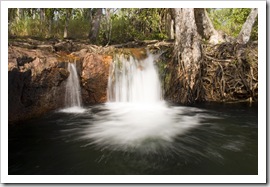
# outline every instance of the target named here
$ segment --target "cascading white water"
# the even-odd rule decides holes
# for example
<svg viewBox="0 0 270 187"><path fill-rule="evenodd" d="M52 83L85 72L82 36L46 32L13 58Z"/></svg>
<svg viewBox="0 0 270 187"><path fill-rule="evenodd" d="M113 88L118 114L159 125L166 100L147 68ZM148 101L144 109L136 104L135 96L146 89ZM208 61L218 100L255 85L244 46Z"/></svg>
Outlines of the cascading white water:
<svg viewBox="0 0 270 187"><path fill-rule="evenodd" d="M201 124L200 121L202 117L199 110L195 108L175 106L170 106L163 100L161 86L156 68L153 61L158 57L150 53L147 58L140 61L131 57L128 60L121 55L114 58L114 62L111 64L108 83L108 102L103 105L97 105L97 112L92 119L93 123L85 128L82 133L84 138L91 139L91 144L95 144L105 148L109 148L115 150L121 150L140 149L144 152L155 152L162 148L172 148L171 145L175 138L192 128ZM193 112L193 116L188 114Z"/></svg>
<svg viewBox="0 0 270 187"><path fill-rule="evenodd" d="M81 108L82 103L81 94L81 90L78 76L76 67L76 63L75 62L73 63L68 63L68 70L70 73L66 83L65 102L65 103L66 108L60 111L64 112L75 113L80 113L84 111L85 110Z"/></svg>
<svg viewBox="0 0 270 187"><path fill-rule="evenodd" d="M161 101L162 97L161 86L157 72L154 65L154 61L156 56L150 53L147 58L143 60L137 60L130 56L128 60L122 55L116 57L111 65L110 69L110 73L108 83L108 102L118 102L141 103L155 103Z"/></svg>
<svg viewBox="0 0 270 187"><path fill-rule="evenodd" d="M68 63L68 70L70 73L69 77L68 77L66 85L65 102L67 107L72 107L76 106L81 107L81 99L80 86L78 77L77 73L76 64L74 63Z"/></svg>

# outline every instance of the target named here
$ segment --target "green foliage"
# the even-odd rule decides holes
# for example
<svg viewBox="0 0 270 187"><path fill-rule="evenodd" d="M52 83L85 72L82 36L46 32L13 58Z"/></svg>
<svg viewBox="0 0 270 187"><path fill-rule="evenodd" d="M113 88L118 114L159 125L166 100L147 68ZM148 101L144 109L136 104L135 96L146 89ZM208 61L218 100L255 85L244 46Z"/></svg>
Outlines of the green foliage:
<svg viewBox="0 0 270 187"><path fill-rule="evenodd" d="M68 28L69 32L69 36L75 38L86 38L89 32L89 20L85 19L83 10L87 9L76 9L54 8L45 9L45 20L41 20L40 13L41 15L40 9L30 10L32 9L25 9L22 11L26 13L21 17L15 12L19 12L15 9L9 10L9 34L17 36L29 36L43 38L52 38L50 37L58 38L62 38L63 36L64 27L67 17L73 17L69 21Z"/></svg>
<svg viewBox="0 0 270 187"><path fill-rule="evenodd" d="M252 29L251 36L251 40L255 41L258 40L258 17L257 17L253 27Z"/></svg>
<svg viewBox="0 0 270 187"><path fill-rule="evenodd" d="M69 36L73 38L80 39L84 39L88 37L90 25L89 21L84 19L85 18L80 17L76 19L71 19L69 25L68 30L69 28Z"/></svg>
<svg viewBox="0 0 270 187"><path fill-rule="evenodd" d="M87 38L91 27L91 20L96 9L84 9L78 8L72 9L62 8L32 9L9 9L9 34L19 36L27 36L47 38L49 37L62 38L63 36L65 24L68 28L68 37L75 38ZM162 9L146 9L130 8L128 9L110 9L110 14L106 15L107 9L103 9L103 16L101 22L98 42L104 45L110 42L110 44L122 43L135 40L156 39L167 39L167 34L161 22L162 16L161 18Z"/></svg>
<svg viewBox="0 0 270 187"><path fill-rule="evenodd" d="M21 19L16 22L14 22L9 25L10 29L10 33L11 35L22 36L29 36L41 37L45 37L46 33L44 32L39 32L41 31L45 29L46 29L46 25L43 24L39 21L41 20L35 19L24 18L22 19Z"/></svg>
<svg viewBox="0 0 270 187"><path fill-rule="evenodd" d="M47 38L52 37L59 38L63 38L64 29L66 24L68 32L68 37L82 39L87 39L91 26L91 21L96 10L95 8L90 9L76 8L72 9L64 8L52 8L42 9L36 8L18 9L14 8L9 10L9 34L19 36L29 36ZM167 22L166 15L170 14L169 9L151 8L124 8L122 9L103 9L103 13L101 21L98 39L98 43L105 45L109 43L112 44L123 43L136 40L149 40L156 39L160 40L168 38L166 29L168 29L166 25ZM244 8L225 9L207 9L209 16L213 23L214 27L218 30L222 30L229 35L236 37L241 30L242 26L250 12L250 9ZM251 36L251 40L257 40L258 34L258 21L255 22Z"/></svg>
<svg viewBox="0 0 270 187"><path fill-rule="evenodd" d="M121 9L116 13L111 16L111 28L110 43L122 43L130 41L138 40L165 39L167 38L166 31L162 28L160 23L162 18L161 17L161 9L146 9L131 8L127 9ZM105 37L106 30L103 25L100 32L100 42L104 44L108 42L109 38Z"/></svg>
<svg viewBox="0 0 270 187"><path fill-rule="evenodd" d="M236 37L239 33L248 16L251 11L251 9L247 8L225 8L221 9L207 9L210 18L215 28L215 29L224 31L226 33L231 36ZM258 22L256 21L253 27L251 35L251 40L257 40L258 36Z"/></svg>
<svg viewBox="0 0 270 187"><path fill-rule="evenodd" d="M116 15L112 17L112 25L111 38L111 42L114 43L123 43L125 42L134 40L135 35L136 35L134 27L131 24L129 18L125 15L122 16Z"/></svg>

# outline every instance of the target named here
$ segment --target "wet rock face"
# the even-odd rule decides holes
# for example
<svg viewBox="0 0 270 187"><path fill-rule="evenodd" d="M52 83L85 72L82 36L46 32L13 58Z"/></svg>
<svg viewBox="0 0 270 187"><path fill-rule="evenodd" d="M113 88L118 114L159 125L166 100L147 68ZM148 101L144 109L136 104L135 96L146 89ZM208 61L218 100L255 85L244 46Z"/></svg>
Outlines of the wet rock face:
<svg viewBox="0 0 270 187"><path fill-rule="evenodd" d="M12 123L38 116L55 109L63 107L65 90L65 81L68 77L69 73L57 59L56 55L47 53L39 50L32 50L15 47L9 47L9 61L8 84L8 115L9 123Z"/></svg>
<svg viewBox="0 0 270 187"><path fill-rule="evenodd" d="M8 103L9 123L13 123L39 116L53 110L63 108L65 105L65 98L66 80L69 75L67 68L67 62L76 62L77 71L80 78L82 99L84 105L100 103L106 102L107 98L107 86L109 69L112 58L111 56L100 55L91 53L86 49L71 53L51 52L39 49L30 49L13 46L9 46L8 77Z"/></svg>
<svg viewBox="0 0 270 187"><path fill-rule="evenodd" d="M69 77L69 72L67 69L68 62L72 63L76 62L78 77L80 77L81 91L83 105L102 103L107 102L107 88L110 64L111 64L115 50L110 48L103 51L99 48L94 46L78 45L77 50L72 52L60 47L59 46L65 47L64 45L58 45L60 51L47 50L44 48L35 48L29 44L29 47L20 46L10 44L8 52L8 105L9 123L13 123L39 116L53 110L63 108L65 104L66 79ZM127 49L123 51L119 49L117 52L130 55L137 59L142 59L146 57L146 50L140 49Z"/></svg>
<svg viewBox="0 0 270 187"><path fill-rule="evenodd" d="M81 80L82 86L82 95L83 103L86 104L90 104L101 103L106 102L107 98L107 86L109 73L109 69L112 58L111 56L99 55L95 54L87 53L83 59L82 68Z"/></svg>

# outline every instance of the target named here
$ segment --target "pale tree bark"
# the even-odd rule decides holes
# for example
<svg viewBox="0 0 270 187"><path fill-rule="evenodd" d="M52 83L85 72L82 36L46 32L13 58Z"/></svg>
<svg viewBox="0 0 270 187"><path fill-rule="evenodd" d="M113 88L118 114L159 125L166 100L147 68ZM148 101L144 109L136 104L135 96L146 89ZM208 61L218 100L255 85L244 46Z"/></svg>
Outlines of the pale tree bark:
<svg viewBox="0 0 270 187"><path fill-rule="evenodd" d="M196 24L195 22L194 9L190 8L174 9L175 23L175 49L174 53L178 64L178 73L179 85L180 87L178 91L179 98L178 102L185 103L189 103L194 102L195 99L194 94L196 78L199 69L201 57L201 45L200 41L201 37L198 33Z"/></svg>
<svg viewBox="0 0 270 187"><path fill-rule="evenodd" d="M41 22L44 22L45 20L45 9L44 8L40 8L40 18Z"/></svg>
<svg viewBox="0 0 270 187"><path fill-rule="evenodd" d="M18 21L23 19L24 18L25 18L26 13L27 9L25 8L14 8L16 9L12 8L10 9L9 10L9 14L10 12L10 11L15 13L14 18L17 23Z"/></svg>
<svg viewBox="0 0 270 187"><path fill-rule="evenodd" d="M248 16L246 21L242 27L242 28L237 38L237 42L241 44L245 44L249 41L251 34L252 28L256 20L256 18L258 14L258 10L257 8L253 8L250 13L249 16Z"/></svg>
<svg viewBox="0 0 270 187"><path fill-rule="evenodd" d="M48 21L49 26L48 24L49 30L48 28L49 32L49 35L53 34L52 33L52 26L54 19L54 13L55 9L53 8L50 8L46 9L46 18Z"/></svg>
<svg viewBox="0 0 270 187"><path fill-rule="evenodd" d="M35 19L36 17L36 9L35 8L31 8L30 10L32 17L32 19Z"/></svg>
<svg viewBox="0 0 270 187"><path fill-rule="evenodd" d="M68 21L69 20L65 19L65 23L64 30L63 38L67 38L68 34Z"/></svg>
<svg viewBox="0 0 270 187"><path fill-rule="evenodd" d="M65 10L66 12L65 22L64 33L63 37L66 38L68 37L68 29L70 18L72 13L72 9L69 8Z"/></svg>
<svg viewBox="0 0 270 187"><path fill-rule="evenodd" d="M169 37L170 39L174 39L174 21L172 18L170 21L170 25L169 29L170 27L169 32Z"/></svg>
<svg viewBox="0 0 270 187"><path fill-rule="evenodd" d="M15 21L18 22L20 18L20 8L17 8L16 11Z"/></svg>
<svg viewBox="0 0 270 187"><path fill-rule="evenodd" d="M224 42L226 40L224 35L216 30L213 25L211 21L205 8L195 8L194 11L196 24L197 26L198 32L204 39L208 40L208 42L212 44L216 44Z"/></svg>
<svg viewBox="0 0 270 187"><path fill-rule="evenodd" d="M107 45L109 45L111 37L112 27L111 12L112 9L110 8L106 8L105 11L105 26L106 30L105 35L107 41Z"/></svg>
<svg viewBox="0 0 270 187"><path fill-rule="evenodd" d="M99 32L101 19L102 15L102 8L97 8L93 16L92 17L91 24L91 28L89 34L89 39L92 44L96 44Z"/></svg>
<svg viewBox="0 0 270 187"><path fill-rule="evenodd" d="M17 22L21 20L23 17L23 8L17 8L16 11L15 21Z"/></svg>
<svg viewBox="0 0 270 187"><path fill-rule="evenodd" d="M174 21L174 13L173 9L168 9L166 12L165 25L167 34L169 38L170 39L174 39L175 31L174 26L175 28Z"/></svg>

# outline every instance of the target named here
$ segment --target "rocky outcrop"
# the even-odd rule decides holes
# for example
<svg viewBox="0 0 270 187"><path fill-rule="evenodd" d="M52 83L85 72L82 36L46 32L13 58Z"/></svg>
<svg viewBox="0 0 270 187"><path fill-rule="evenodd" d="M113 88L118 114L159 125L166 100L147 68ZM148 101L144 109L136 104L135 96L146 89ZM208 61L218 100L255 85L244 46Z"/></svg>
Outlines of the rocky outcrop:
<svg viewBox="0 0 270 187"><path fill-rule="evenodd" d="M63 106L63 99L65 91L65 81L70 73L66 69L66 63L59 60L57 56L48 52L40 50L20 48L21 47L9 47L8 84L8 115L9 123L18 122L18 121L28 119L45 113Z"/></svg>
<svg viewBox="0 0 270 187"><path fill-rule="evenodd" d="M91 45L81 41L77 41L65 40L61 41L55 40L41 41L29 38L19 38L17 39L11 38L9 42L8 55L8 103L9 123L19 122L26 119L39 116L55 109L63 108L65 104L65 90L66 80L69 75L67 68L67 62L76 63L77 71L80 78L81 90L83 105L102 103L107 101L107 88L110 65L116 53L132 56L137 59L142 59L146 57L147 50L145 50L146 46L150 51L160 50L164 45L166 49L173 44L166 42L157 43L157 41L146 41L142 43L143 47L136 49L130 48L133 44L103 47L99 46Z"/></svg>
<svg viewBox="0 0 270 187"><path fill-rule="evenodd" d="M111 56L104 55L100 55L89 53L87 53L83 60L82 67L81 81L82 85L82 95L83 103L88 104L92 104L106 102L107 100L107 86L109 73L109 69L112 58Z"/></svg>
<svg viewBox="0 0 270 187"><path fill-rule="evenodd" d="M111 56L93 53L93 48L80 49L79 51L70 53L61 51L55 52L49 50L20 47L9 45L8 76L8 93L9 123L12 123L38 116L50 111L64 107L65 95L65 81L69 75L67 68L67 62L76 63L77 71L80 78L82 99L84 105L91 104L101 103L106 101L107 89L107 83L110 64L112 60Z"/></svg>

